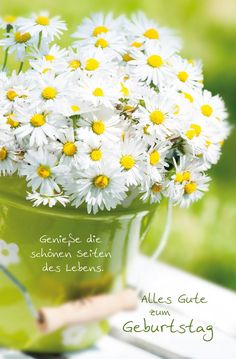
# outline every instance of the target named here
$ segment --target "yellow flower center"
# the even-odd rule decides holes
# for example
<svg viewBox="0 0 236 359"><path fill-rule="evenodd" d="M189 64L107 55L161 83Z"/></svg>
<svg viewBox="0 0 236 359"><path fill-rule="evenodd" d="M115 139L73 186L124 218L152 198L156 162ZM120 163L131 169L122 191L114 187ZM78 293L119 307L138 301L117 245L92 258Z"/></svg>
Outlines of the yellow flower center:
<svg viewBox="0 0 236 359"><path fill-rule="evenodd" d="M98 176L94 178L94 185L98 188L102 189L106 188L109 184L109 178L107 176L103 175L98 175Z"/></svg>
<svg viewBox="0 0 236 359"><path fill-rule="evenodd" d="M197 184L195 182L191 182L189 183L184 186L184 190L186 194L191 194L196 191L197 187Z"/></svg>
<svg viewBox="0 0 236 359"><path fill-rule="evenodd" d="M180 106L179 105L175 105L175 108L173 113L174 115L178 115L180 111Z"/></svg>
<svg viewBox="0 0 236 359"><path fill-rule="evenodd" d="M98 47L104 48L108 47L109 43L108 45L107 39L106 41L104 38L100 38L96 41L95 46Z"/></svg>
<svg viewBox="0 0 236 359"><path fill-rule="evenodd" d="M63 153L67 156L73 156L77 151L77 149L76 145L72 142L68 142L64 144L63 147Z"/></svg>
<svg viewBox="0 0 236 359"><path fill-rule="evenodd" d="M189 171L184 171L183 174L183 181L189 181L191 176L191 175Z"/></svg>
<svg viewBox="0 0 236 359"><path fill-rule="evenodd" d="M183 82L186 82L189 76L187 72L183 71L179 72L177 76L178 76L179 80Z"/></svg>
<svg viewBox="0 0 236 359"><path fill-rule="evenodd" d="M143 44L142 42L134 41L131 45L131 46L136 48L140 48Z"/></svg>
<svg viewBox="0 0 236 359"><path fill-rule="evenodd" d="M143 131L145 135L149 135L150 134L149 131L149 127L151 126L147 125L143 128Z"/></svg>
<svg viewBox="0 0 236 359"><path fill-rule="evenodd" d="M183 174L181 173L176 173L175 178L175 182L182 183L183 181Z"/></svg>
<svg viewBox="0 0 236 359"><path fill-rule="evenodd" d="M37 169L37 173L39 176L40 177L44 179L45 179L51 176L51 171L50 167L42 165L40 165Z"/></svg>
<svg viewBox="0 0 236 359"><path fill-rule="evenodd" d="M14 23L16 21L16 17L11 15L8 15L4 17L3 20L5 23L10 24Z"/></svg>
<svg viewBox="0 0 236 359"><path fill-rule="evenodd" d="M159 39L159 34L157 30L153 28L149 28L151 29L146 30L144 34L144 36L148 38L149 39Z"/></svg>
<svg viewBox="0 0 236 359"><path fill-rule="evenodd" d="M128 62L134 59L133 58L129 53L127 53L123 55L123 61Z"/></svg>
<svg viewBox="0 0 236 359"><path fill-rule="evenodd" d="M194 100L192 96L193 95L188 94L190 93L182 92L184 96L187 100L190 100L188 101L192 103Z"/></svg>
<svg viewBox="0 0 236 359"><path fill-rule="evenodd" d="M182 173L176 173L175 180L175 182L182 183L184 181L189 181L191 176L191 175L189 171L185 171Z"/></svg>
<svg viewBox="0 0 236 359"><path fill-rule="evenodd" d="M120 162L120 163L125 170L130 170L135 164L135 158L134 160L133 156L129 155L125 155L121 157Z"/></svg>
<svg viewBox="0 0 236 359"><path fill-rule="evenodd" d="M202 131L202 130L201 126L197 125L193 123L190 127L190 130L186 131L185 135L187 136L189 140L191 140L195 137L201 136L200 135Z"/></svg>
<svg viewBox="0 0 236 359"><path fill-rule="evenodd" d="M75 70L79 68L81 65L80 61L75 59L73 61L72 59L69 63L69 67Z"/></svg>
<svg viewBox="0 0 236 359"><path fill-rule="evenodd" d="M154 183L151 188L151 191L154 193L158 193L162 190L162 186L160 184Z"/></svg>
<svg viewBox="0 0 236 359"><path fill-rule="evenodd" d="M202 130L201 126L200 126L196 124L191 124L190 128L194 130L197 137L198 136L201 134Z"/></svg>
<svg viewBox="0 0 236 359"><path fill-rule="evenodd" d="M12 127L10 128L15 128L19 126L20 122L19 121L15 121L14 118L14 114L9 114L7 118L7 119L6 123L10 125Z"/></svg>
<svg viewBox="0 0 236 359"><path fill-rule="evenodd" d="M186 135L188 139L192 140L196 135L194 130L187 130L185 134Z"/></svg>
<svg viewBox="0 0 236 359"><path fill-rule="evenodd" d="M97 36L102 33L106 33L108 32L108 28L104 26L99 26L95 27L92 34L93 36Z"/></svg>
<svg viewBox="0 0 236 359"><path fill-rule="evenodd" d="M161 57L162 56L156 55L152 55L148 57L147 61L148 65L150 65L152 67L156 68L160 67L163 63L163 61Z"/></svg>
<svg viewBox="0 0 236 359"><path fill-rule="evenodd" d="M55 60L55 57L52 55L49 54L44 56L47 61L51 61Z"/></svg>
<svg viewBox="0 0 236 359"><path fill-rule="evenodd" d="M201 106L201 111L203 115L208 117L212 115L213 111L213 109L210 105L206 104L205 104Z"/></svg>
<svg viewBox="0 0 236 359"><path fill-rule="evenodd" d="M150 155L149 157L150 159L150 164L154 166L155 165L159 162L160 158L160 155L158 151L154 150Z"/></svg>
<svg viewBox="0 0 236 359"><path fill-rule="evenodd" d="M36 114L32 116L30 120L31 124L35 127L39 127L43 126L46 122L46 119L44 115L42 114Z"/></svg>
<svg viewBox="0 0 236 359"><path fill-rule="evenodd" d="M90 154L90 158L94 161L99 161L102 157L102 151L99 149L95 149L93 150L92 150Z"/></svg>
<svg viewBox="0 0 236 359"><path fill-rule="evenodd" d="M121 83L121 88L120 92L125 96L129 96L129 90L126 86L125 87L123 83Z"/></svg>
<svg viewBox="0 0 236 359"><path fill-rule="evenodd" d="M6 159L7 155L7 150L3 147L4 148L0 148L0 161L2 161Z"/></svg>
<svg viewBox="0 0 236 359"><path fill-rule="evenodd" d="M16 44L17 43L26 43L31 37L30 33L28 32L24 33L16 32L14 37L15 37Z"/></svg>
<svg viewBox="0 0 236 359"><path fill-rule="evenodd" d="M158 125L162 124L165 118L165 116L162 111L156 110L150 113L150 119L153 123Z"/></svg>
<svg viewBox="0 0 236 359"><path fill-rule="evenodd" d="M45 88L44 88L42 92L42 96L45 100L49 100L54 99L57 95L57 90L55 88L51 87L47 87Z"/></svg>
<svg viewBox="0 0 236 359"><path fill-rule="evenodd" d="M72 105L71 108L71 109L73 112L77 112L81 109L76 105Z"/></svg>
<svg viewBox="0 0 236 359"><path fill-rule="evenodd" d="M97 97L101 97L104 96L104 92L103 92L102 88L95 88L94 92L93 90L93 95Z"/></svg>
<svg viewBox="0 0 236 359"><path fill-rule="evenodd" d="M45 26L49 25L50 21L50 19L48 17L44 16L38 16L35 21L38 25Z"/></svg>
<svg viewBox="0 0 236 359"><path fill-rule="evenodd" d="M87 60L85 65L85 69L88 71L92 71L96 70L99 66L100 65L99 61L93 58L91 58Z"/></svg>
<svg viewBox="0 0 236 359"><path fill-rule="evenodd" d="M185 134L190 140L194 138L194 137L198 137L201 134L202 130L201 126L200 126L196 124L192 124L191 123L190 128Z"/></svg>
<svg viewBox="0 0 236 359"><path fill-rule="evenodd" d="M94 123L93 121L92 128L93 132L97 134L98 135L99 135L103 134L105 130L105 126L104 122L100 121L95 121Z"/></svg>
<svg viewBox="0 0 236 359"><path fill-rule="evenodd" d="M15 92L17 91L12 90L8 90L6 94L6 97L9 99L7 100L14 101L14 99L19 95Z"/></svg>
<svg viewBox="0 0 236 359"><path fill-rule="evenodd" d="M205 145L206 143L206 147L209 147L212 143L210 140L206 140L206 141Z"/></svg>

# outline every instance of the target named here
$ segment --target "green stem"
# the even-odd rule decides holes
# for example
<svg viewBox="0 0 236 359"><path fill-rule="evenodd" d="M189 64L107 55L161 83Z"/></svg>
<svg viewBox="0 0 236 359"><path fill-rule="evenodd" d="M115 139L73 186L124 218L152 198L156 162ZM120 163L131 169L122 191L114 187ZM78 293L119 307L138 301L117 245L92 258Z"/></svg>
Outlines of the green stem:
<svg viewBox="0 0 236 359"><path fill-rule="evenodd" d="M21 72L24 64L24 61L21 61L18 72L18 74Z"/></svg>
<svg viewBox="0 0 236 359"><path fill-rule="evenodd" d="M39 34L38 45L38 49L40 49L42 38L42 30Z"/></svg>
<svg viewBox="0 0 236 359"><path fill-rule="evenodd" d="M7 270L7 268L0 264L0 269L13 284L19 289L23 296L26 302L28 308L30 312L34 318L38 318L38 313L34 306L34 305L30 296L28 292L22 283L11 273Z"/></svg>
<svg viewBox="0 0 236 359"><path fill-rule="evenodd" d="M4 70L7 64L8 56L9 46L7 49L6 47L4 58L3 66L2 67L2 72Z"/></svg>

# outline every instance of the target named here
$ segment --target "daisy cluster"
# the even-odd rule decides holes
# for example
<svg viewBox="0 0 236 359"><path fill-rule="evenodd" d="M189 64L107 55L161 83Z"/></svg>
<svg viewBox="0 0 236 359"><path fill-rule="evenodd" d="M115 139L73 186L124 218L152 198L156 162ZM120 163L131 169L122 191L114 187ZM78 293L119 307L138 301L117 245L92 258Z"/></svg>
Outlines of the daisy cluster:
<svg viewBox="0 0 236 359"><path fill-rule="evenodd" d="M59 17L50 17L46 11L27 18L8 16L0 20L1 34L0 44L4 53L0 81L0 175L14 175L24 176L31 191L27 193L27 198L37 206L41 204L52 206L59 202L64 206L69 203L77 208L84 203L89 213L114 208L118 205L128 206L132 199L138 197L141 201L160 202L163 197L167 197L175 204L186 206L199 199L208 188L209 178L205 172L219 160L222 145L229 132L225 107L221 98L204 89L201 62L180 57L181 41L169 29L161 27L142 13L135 14L129 19L124 16L114 18L112 14L106 15L99 13L85 19L72 36L74 40L69 48L62 48L55 43L67 27ZM16 69L12 73L7 67L9 57L13 56Z"/></svg>

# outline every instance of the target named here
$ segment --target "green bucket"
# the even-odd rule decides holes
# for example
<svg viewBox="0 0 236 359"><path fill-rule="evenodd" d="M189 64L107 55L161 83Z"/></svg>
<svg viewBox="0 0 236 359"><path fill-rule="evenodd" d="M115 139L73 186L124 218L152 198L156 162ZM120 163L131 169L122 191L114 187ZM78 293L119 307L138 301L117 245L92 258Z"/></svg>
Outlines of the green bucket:
<svg viewBox="0 0 236 359"><path fill-rule="evenodd" d="M80 209L57 207L32 207L31 203L25 200L26 188L25 182L22 178L14 177L0 177L0 240L8 245L12 242L18 246L19 262L8 265L7 270L19 280L27 290L36 308L57 306L69 301L100 293L105 293L117 291L126 286L126 275L128 265L137 252L140 241L145 235L157 206L142 203L138 201L127 208L120 207L116 210L100 212L95 215L87 213L85 208ZM54 353L82 349L91 345L103 335L109 331L109 326L106 320L82 326L75 326L61 329L51 334L44 334L37 329L36 321L31 314L21 293L15 285L0 271L0 346L24 351ZM96 251L105 255L98 258L93 255ZM54 253L64 253L64 257Z"/></svg>

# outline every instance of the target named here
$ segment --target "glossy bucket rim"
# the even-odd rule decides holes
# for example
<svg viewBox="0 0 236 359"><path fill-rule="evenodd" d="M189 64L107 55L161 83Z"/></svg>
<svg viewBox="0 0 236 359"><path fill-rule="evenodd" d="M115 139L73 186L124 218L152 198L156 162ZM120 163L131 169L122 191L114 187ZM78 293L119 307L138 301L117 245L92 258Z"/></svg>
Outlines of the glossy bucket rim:
<svg viewBox="0 0 236 359"><path fill-rule="evenodd" d="M115 209L99 211L95 214L87 212L87 209L85 205L81 206L77 208L67 204L66 208L59 204L53 207L41 205L37 207L33 206L32 202L26 199L27 188L25 179L15 175L13 176L0 176L0 185L3 178L3 181L7 181L10 186L6 185L0 186L0 201L3 203L22 210L31 211L40 214L63 217L64 218L79 218L83 219L92 220L111 219L115 217L124 218L139 214L142 214L150 212L155 211L158 205L157 203L151 204L148 202L143 202L137 197L133 200L129 206L125 207L121 205L117 206ZM16 186L13 186L15 182Z"/></svg>

